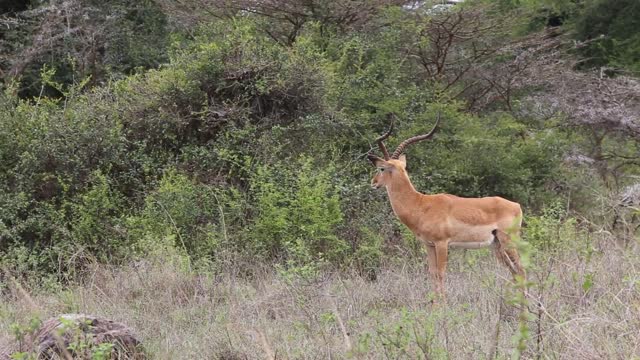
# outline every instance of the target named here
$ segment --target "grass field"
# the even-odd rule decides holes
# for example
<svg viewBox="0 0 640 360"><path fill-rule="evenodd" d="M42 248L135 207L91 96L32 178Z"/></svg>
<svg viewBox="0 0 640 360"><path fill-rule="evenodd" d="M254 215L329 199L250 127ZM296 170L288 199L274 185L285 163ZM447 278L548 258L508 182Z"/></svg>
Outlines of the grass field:
<svg viewBox="0 0 640 360"><path fill-rule="evenodd" d="M431 305L432 291L422 261L396 259L385 264L374 281L347 272L326 270L313 280L289 279L270 267L254 265L253 275L235 273L233 266L216 276L189 271L178 256L151 260L120 268L92 265L80 284L56 291L32 292L28 296L14 285L9 287L0 300L0 333L5 347L10 345L12 324L23 324L35 317L46 318L65 313L83 313L104 316L123 322L134 328L152 357L159 359L399 359L465 359L512 358L519 337L526 337L526 348L522 353L522 358L563 359L627 359L640 358L640 252L637 245L622 249L609 246L610 242L601 240L587 256L581 249L535 255L530 273L531 287L528 307L512 303L511 286L507 271L497 264L488 251L454 251L449 266L446 304Z"/></svg>

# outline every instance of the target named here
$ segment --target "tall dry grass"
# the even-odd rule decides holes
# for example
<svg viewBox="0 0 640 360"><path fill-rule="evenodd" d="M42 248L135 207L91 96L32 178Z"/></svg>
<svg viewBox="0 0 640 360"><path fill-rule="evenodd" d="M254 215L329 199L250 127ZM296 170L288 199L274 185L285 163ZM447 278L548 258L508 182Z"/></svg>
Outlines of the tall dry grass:
<svg viewBox="0 0 640 360"><path fill-rule="evenodd" d="M506 271L497 264L488 251L463 252L454 250L449 266L447 304L432 306L431 289L423 264L419 261L397 259L386 264L373 282L355 274L327 270L314 280L288 280L269 267L256 265L252 276L237 274L232 266L222 276L191 272L177 257L158 258L122 268L94 265L81 284L54 293L25 295L14 288L2 296L0 308L0 334L9 334L11 324L25 322L36 315L42 318L72 312L100 315L125 323L137 330L151 356L158 359L399 359L431 358L466 359L510 358L514 352L521 307L511 303L511 285ZM627 359L640 357L640 254L638 246L626 249L612 248L604 239L588 257L580 249L535 255L526 325L530 331L523 358L562 359Z"/></svg>

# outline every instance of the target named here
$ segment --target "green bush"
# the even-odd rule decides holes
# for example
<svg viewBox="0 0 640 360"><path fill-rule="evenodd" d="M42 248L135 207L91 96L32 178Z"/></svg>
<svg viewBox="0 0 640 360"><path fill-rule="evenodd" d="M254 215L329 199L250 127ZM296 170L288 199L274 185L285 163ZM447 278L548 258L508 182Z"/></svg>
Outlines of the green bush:
<svg viewBox="0 0 640 360"><path fill-rule="evenodd" d="M215 270L236 257L280 264L287 271L311 274L322 264L352 265L371 278L393 248L409 248L414 256L421 251L412 238L399 246L403 235L383 193L369 190L370 166L363 156L376 145L371 141L388 128L387 113L396 112L398 119L389 147L410 136L430 130L437 113L442 113L441 127L434 139L407 148L409 173L418 190L428 193L447 192L463 196L500 195L521 202L530 214L558 195L548 191L549 180L558 176L559 161L567 142L558 131L546 129L533 119L520 119L502 112L471 115L438 84L416 78L416 63L405 55L418 30L401 7L392 7L376 15L363 31L319 31L317 23L308 22L290 46L284 47L269 39L252 16L201 24L190 36L175 36L168 64L89 89L87 79L58 85L53 69L43 69L40 77L64 96L61 100L40 96L31 101L19 100L10 87L0 98L0 256L3 265L29 278L37 273L58 274L62 280L89 261L119 263L157 251L176 252L193 263ZM141 55L126 49L128 44L119 44L132 58Z"/></svg>
<svg viewBox="0 0 640 360"><path fill-rule="evenodd" d="M247 235L252 249L266 258L277 258L293 267L324 262L325 261L338 262L342 260L348 249L346 242L337 235L338 226L342 224L343 218L336 186L331 181L332 167L317 167L310 158L302 157L292 164L280 162L273 165L260 167L250 182L254 199L253 211L255 216Z"/></svg>
<svg viewBox="0 0 640 360"><path fill-rule="evenodd" d="M379 234L368 228L362 228L360 231L361 240L357 248L353 254L353 263L359 271L361 273L369 279L376 279L376 274L381 265L384 254L383 251L383 237Z"/></svg>
<svg viewBox="0 0 640 360"><path fill-rule="evenodd" d="M130 242L135 244L137 248L145 254L168 247L177 249L184 255L188 256L197 261L213 262L222 245L229 246L229 230L227 224L233 225L238 215L237 207L242 204L235 192L195 182L185 175L171 170L165 173L155 190L150 192L141 211L127 219L127 229Z"/></svg>
<svg viewBox="0 0 640 360"><path fill-rule="evenodd" d="M91 253L101 262L117 262L123 259L127 259L131 249L125 238L125 230L122 218L125 213L124 208L125 201L122 195L112 190L107 177L99 172L95 172L92 177L92 186L86 193L79 195L77 203L70 204L70 236L73 245Z"/></svg>
<svg viewBox="0 0 640 360"><path fill-rule="evenodd" d="M441 111L442 117L440 130L432 140L414 145L407 150L408 171L417 189L424 192L432 193L445 192L468 197L493 196L502 196L521 203L527 207L535 207L548 196L545 190L546 182L555 176L559 168L559 158L565 143L556 135L534 129L528 129L524 124L505 114L493 117L478 118L452 111L450 107ZM433 110L417 115L408 128L403 128L399 133L396 141L429 131L435 120L436 116Z"/></svg>
<svg viewBox="0 0 640 360"><path fill-rule="evenodd" d="M584 66L598 67L607 65L628 70L637 75L640 70L640 35L637 30L640 26L640 3L634 0L598 0L588 2L586 8L576 22L576 34L579 40L590 40L588 44L580 49L580 54L586 59Z"/></svg>
<svg viewBox="0 0 640 360"><path fill-rule="evenodd" d="M585 245L588 251L592 250L589 242L589 238L577 225L577 220L569 215L560 202L547 205L539 214L527 216L525 220L526 224L524 231L524 237L527 242L532 245L534 249L548 254L562 250L579 248L580 249L586 249L580 245ZM579 244L586 239L587 243Z"/></svg>

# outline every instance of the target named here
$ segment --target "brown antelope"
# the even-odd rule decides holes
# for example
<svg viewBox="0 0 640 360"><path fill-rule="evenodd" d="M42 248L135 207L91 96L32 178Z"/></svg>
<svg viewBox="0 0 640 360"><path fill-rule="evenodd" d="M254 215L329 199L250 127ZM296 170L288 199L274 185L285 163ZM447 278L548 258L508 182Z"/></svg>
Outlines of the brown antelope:
<svg viewBox="0 0 640 360"><path fill-rule="evenodd" d="M500 197L464 198L449 194L426 195L416 191L409 178L406 168L406 157L403 153L406 147L420 141L430 139L437 129L440 119L439 114L435 125L429 133L412 137L402 142L390 156L383 141L389 137L393 128L393 118L389 130L375 141L384 155L383 159L369 152L368 158L379 170L372 180L371 185L374 189L386 187L389 200L395 214L415 235L426 247L429 273L439 295L444 295L444 281L449 247L474 249L492 246L496 256L510 271L514 276L519 275L524 277L525 273L516 250L511 242L511 235L519 236L522 217L522 211L519 204Z"/></svg>

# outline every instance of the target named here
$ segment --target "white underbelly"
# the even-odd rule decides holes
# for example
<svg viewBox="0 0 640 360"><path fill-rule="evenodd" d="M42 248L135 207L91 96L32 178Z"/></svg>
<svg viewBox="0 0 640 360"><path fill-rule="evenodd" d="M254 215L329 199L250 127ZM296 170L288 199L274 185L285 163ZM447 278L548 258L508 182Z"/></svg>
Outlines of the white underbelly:
<svg viewBox="0 0 640 360"><path fill-rule="evenodd" d="M494 241L493 235L492 237L485 240L475 241L448 241L448 248L465 249L479 249L488 247L492 245ZM429 246L435 246L434 242L429 240L425 240L424 243Z"/></svg>
<svg viewBox="0 0 640 360"><path fill-rule="evenodd" d="M491 246L494 241L493 231L497 228L496 224L478 225L470 225L454 220L450 220L449 224L454 230L448 240L448 244L449 248L476 249L485 248ZM433 246L434 242L430 239L423 239L426 245Z"/></svg>
<svg viewBox="0 0 640 360"><path fill-rule="evenodd" d="M493 243L494 239L493 231L496 227L496 224L480 225L470 225L453 220L451 223L456 230L453 235L449 240L449 247L454 248L476 249L488 247Z"/></svg>
<svg viewBox="0 0 640 360"><path fill-rule="evenodd" d="M492 245L494 241L494 237L492 237L488 239L483 241L450 241L449 243L449 247L451 248L474 249L478 249L488 247Z"/></svg>

